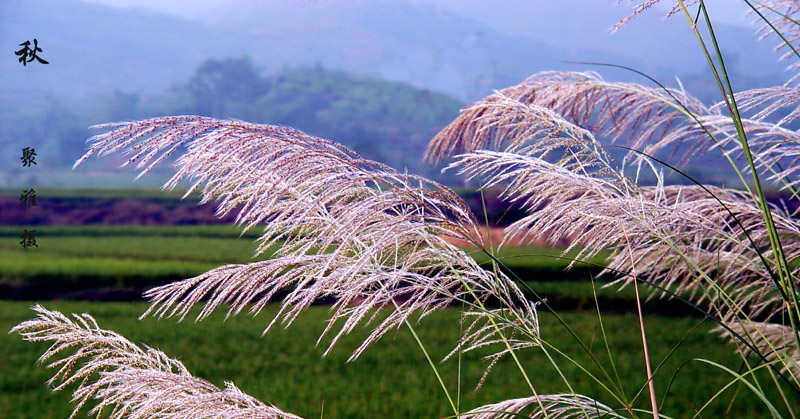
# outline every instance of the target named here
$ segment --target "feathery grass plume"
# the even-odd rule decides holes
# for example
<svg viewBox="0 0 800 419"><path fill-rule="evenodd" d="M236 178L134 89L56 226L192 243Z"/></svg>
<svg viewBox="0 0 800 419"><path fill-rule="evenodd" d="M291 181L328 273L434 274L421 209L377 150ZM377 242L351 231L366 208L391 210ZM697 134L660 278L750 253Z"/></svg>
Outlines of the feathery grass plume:
<svg viewBox="0 0 800 419"><path fill-rule="evenodd" d="M749 4L759 16L759 21L764 22L759 30L760 38L777 37L778 42L775 47L775 51L785 51L779 59L792 61L786 70L796 73L784 84L788 85L796 81L800 75L800 61L796 60L798 56L798 43L800 43L800 30L797 23L800 18L800 4L795 0L764 0L749 2Z"/></svg>
<svg viewBox="0 0 800 419"><path fill-rule="evenodd" d="M755 347L761 354L765 354L766 361L777 364L784 371L788 371L795 376L800 376L800 350L796 345L796 334L791 327L780 324L759 322L740 321L728 323L733 331L741 336L746 336L750 347L742 346L739 341L730 338L730 334L725 330L719 327L714 329L713 332L718 332L735 344L745 353L752 353Z"/></svg>
<svg viewBox="0 0 800 419"><path fill-rule="evenodd" d="M507 230L506 240L546 238L553 243L565 240L582 247L579 257L590 256L606 248L626 249L631 236L641 237L633 249L633 259L649 279L659 281L681 293L688 290L701 299L718 293L719 289L698 282L697 269L714 272L720 285L744 298L743 302L757 314L771 306L775 315L775 298L779 297L767 265L754 264L761 250L768 247L769 239L760 208L744 194L715 187L640 187L627 178L590 131L574 125L540 103L559 109L567 109L571 117L602 133L626 137L632 143L655 141L661 147L694 139L701 141L713 132L718 145L727 147L729 154L742 153L731 118L721 116L719 106L705 108L685 93L681 93L682 102L697 104L694 111L701 110L711 115L692 118L676 110L655 112L657 123L675 128L661 131L660 139L652 130L637 130L648 116L647 112L617 114L616 124L631 127L633 134L611 127L614 103L599 93L594 94L598 103L587 104L591 95L576 95L574 101L562 92L558 99L546 100L548 90L586 93L584 84L623 91L635 88L624 84L609 84L587 76L574 80L560 73L533 76L518 86L491 95L465 111L430 142L430 158L443 158L454 152L507 146L504 152L477 151L459 156L453 165L470 177L481 177L486 186L506 184L503 197L522 204L531 214L512 224ZM751 134L751 149L758 153L760 170L781 169L772 179L794 187L791 175L797 171L798 134L760 121L746 119L745 126ZM799 256L797 245L799 227L789 214L773 207L778 228L786 244L785 252L792 260ZM616 252L609 268L626 272L632 268L631 254L626 250ZM694 258L695 266L680 263L676 248L685 255ZM636 88L639 95L649 101L655 93ZM770 264L771 250L765 250L763 263ZM669 103L671 96L661 98Z"/></svg>
<svg viewBox="0 0 800 419"><path fill-rule="evenodd" d="M617 23L612 29L613 32L615 32L645 11L661 1L659 0L644 0L641 4L637 5L633 12ZM618 0L616 4L620 4L624 2L623 0ZM629 4L634 2L629 0Z"/></svg>
<svg viewBox="0 0 800 419"><path fill-rule="evenodd" d="M522 349L541 346L540 333L536 304L523 299L520 306L493 310L473 310L462 313L464 320L472 319L469 325L462 333L457 346L441 361L443 362L456 355L488 347L497 347L502 348L482 357L489 362L475 390L481 387L492 368L501 357Z"/></svg>
<svg viewBox="0 0 800 419"><path fill-rule="evenodd" d="M639 2L636 6L633 12L617 23L612 27L612 32L615 32L637 17L642 13L651 8L662 0L627 0L627 2L631 4ZM665 18L671 17L682 10L681 5L676 3L664 17ZM688 7L699 3L699 0L688 0L683 3ZM617 0L617 4L621 4L626 2L625 0Z"/></svg>
<svg viewBox="0 0 800 419"><path fill-rule="evenodd" d="M652 218L651 242L646 242L622 252L614 252L607 269L627 271L633 260L641 278L698 302L708 299L712 306L723 307L735 302L735 312L741 310L749 316L777 317L783 313L782 303L784 295L772 277L775 267L767 230L760 211L745 193L708 186L702 188L695 186L668 186L659 191L651 187L642 188L642 200L650 200L653 204L641 205L643 214ZM784 242L783 252L789 260L797 260L800 255L800 224L787 213L773 206L773 213L777 228ZM633 279L621 276L619 282L628 283ZM627 231L638 231L629 225ZM645 236L647 231L639 230Z"/></svg>
<svg viewBox="0 0 800 419"><path fill-rule="evenodd" d="M798 181L795 177L798 170L797 163L800 158L800 133L769 122L752 119L742 119L741 123L748 137L748 146L754 156L754 165L759 173L767 181L780 188L795 191L798 186ZM720 148L742 174L749 173L750 169L744 158L745 154L732 118L720 115L698 117L696 124L685 126L665 134L661 143L675 143L689 139L713 136L715 143L711 148Z"/></svg>
<svg viewBox="0 0 800 419"><path fill-rule="evenodd" d="M177 172L164 186L171 188L186 177L196 182L188 193L203 186L203 203L219 197L218 213L225 214L241 206L236 220L247 230L260 223L265 225L258 252L283 239L284 243L271 260L238 265L226 265L195 277L147 291L152 304L146 314L186 317L191 307L209 297L197 319L203 318L222 304L229 304L228 315L236 314L251 304L250 313L258 313L281 288L293 287L282 302L280 310L267 329L280 319L288 324L313 302L322 298L335 298L332 316L320 339L339 326L327 350L359 323L375 321L378 308L397 303L396 310L383 319L351 357L356 358L369 344L393 328L402 326L415 311L422 316L455 300L484 301L491 297L507 308L525 300L518 288L504 276L497 277L481 268L466 253L443 240L443 236L459 237L482 248L483 244L475 219L468 207L451 189L364 159L340 145L288 128L192 116L181 116L99 126L116 128L91 139L92 147L75 165L97 152L102 155L120 150L133 155L127 163L137 162L145 173L184 143L189 150L176 161Z"/></svg>
<svg viewBox="0 0 800 419"><path fill-rule="evenodd" d="M506 182L503 197L523 204L529 214L507 227L505 240L517 239L534 241L543 238L553 243L567 240L571 243L566 252L578 248L577 260L593 256L604 250L612 250L606 273L636 271L643 272L642 277L680 294L688 293L698 301L708 298L720 304L733 296L718 292L722 288L735 295L738 302L751 309L750 314L755 315L767 310L770 317L780 313L780 295L766 266L760 265L758 251L769 245L768 236L760 211L744 193L712 188L716 200L699 187L669 186L640 187L619 177L607 178L589 175L578 167L570 169L561 164L548 162L534 155L500 152L479 151L458 156L452 165L471 178L480 175L487 187ZM800 257L800 226L797 221L775 208L776 225L787 243L783 251L791 261ZM698 271L714 273L715 287L698 276ZM761 250L769 264L771 250ZM631 277L621 276L620 283L630 283ZM744 235L744 229L757 246L755 248Z"/></svg>
<svg viewBox="0 0 800 419"><path fill-rule="evenodd" d="M553 394L514 399L479 407L463 414L459 418L468 419L510 419L522 417L533 419L545 418L558 419L584 418L591 419L611 419L623 417L607 406L586 396L578 394ZM533 408L531 413L521 414L522 410Z"/></svg>
<svg viewBox="0 0 800 419"><path fill-rule="evenodd" d="M783 126L799 118L800 118L800 89L794 87L782 86L775 86L766 88L754 89L738 92L734 95L741 112L750 112L757 111L750 118L757 121L763 121L784 108L793 106L794 109L775 123L775 126Z"/></svg>
<svg viewBox="0 0 800 419"><path fill-rule="evenodd" d="M76 382L78 386L73 392L73 401L78 403L70 417L74 417L92 398L98 402L88 413L115 419L161 418L166 419L222 418L239 419L299 419L299 417L263 403L246 394L229 382L223 390L205 380L192 376L181 362L153 348L140 347L114 332L100 328L94 318L87 314L73 314L71 319L64 314L36 305L32 308L39 315L14 327L9 333L18 332L24 340L33 342L52 341L50 348L40 357L39 362L53 361L46 366L59 369L47 384L58 383L53 390L60 391Z"/></svg>
<svg viewBox="0 0 800 419"><path fill-rule="evenodd" d="M719 115L718 111L708 107L681 89L670 89L652 88L633 83L606 82L598 74L591 72L541 72L531 76L519 84L505 89L480 101L465 111L447 127L434 137L426 152L426 160L439 163L456 154L487 148L495 134L491 128L497 118L482 118L494 109L499 97L508 98L524 104L547 108L569 122L597 136L603 135L611 137L613 141L652 155L665 148L677 149L684 144L690 145L682 159L687 161L699 153L703 153L715 143L706 135L698 135L690 141L685 136L676 141L664 141L664 135L670 131L697 124L691 115ZM641 155L631 152L628 157L638 161L642 159ZM496 150L500 150L502 144L494 143ZM526 121L530 125L536 121Z"/></svg>
<svg viewBox="0 0 800 419"><path fill-rule="evenodd" d="M529 214L507 227L505 240L536 240L542 238L554 243L565 240L571 243L566 252L578 248L576 260L595 255L604 250L612 251L606 273L638 273L637 277L656 284L673 295L680 295L698 303L707 301L713 316L726 323L746 321L757 316L767 319L781 318L785 313L786 295L792 289L778 283L774 276L774 257L761 208L746 193L708 186L664 186L656 169L651 166L659 181L655 186L643 187L624 175L624 166L618 167L590 132L577 127L569 128L559 115L501 94L496 94L471 110L482 109L475 124L463 119L458 126L468 130L477 146L506 144L504 151L479 150L458 155L450 166L470 178L480 176L485 187L505 185L502 197L521 204ZM779 208L772 208L776 228L785 244L782 251L787 260L800 260L800 222ZM624 285L633 282L633 276L621 275L615 283ZM460 133L449 131L450 138L457 138ZM795 264L794 279L800 273Z"/></svg>
<svg viewBox="0 0 800 419"><path fill-rule="evenodd" d="M743 151L733 118L722 114L727 109L724 101L708 107L682 89L652 88L632 83L605 82L595 73L545 72L535 74L519 84L488 96L464 111L430 141L425 158L438 164L457 154L483 149L502 150L504 144L515 138L546 140L550 137L577 138L594 138L585 134L610 137L613 143L639 150L627 152L625 160L642 164L661 150L682 151L677 165L687 164L695 157L717 148L723 151L743 174L749 170L743 159ZM753 111L763 108L750 119L742 119L751 148L756 155L755 166L772 181L784 188L798 189L800 181L794 178L799 169L796 163L800 157L800 133L779 126L795 117L791 114L775 125L763 120L776 110L794 103L795 89L785 88L777 92L772 90L743 92L744 110ZM778 95L789 90L794 95L778 101ZM541 124L539 120L548 120L549 124Z"/></svg>

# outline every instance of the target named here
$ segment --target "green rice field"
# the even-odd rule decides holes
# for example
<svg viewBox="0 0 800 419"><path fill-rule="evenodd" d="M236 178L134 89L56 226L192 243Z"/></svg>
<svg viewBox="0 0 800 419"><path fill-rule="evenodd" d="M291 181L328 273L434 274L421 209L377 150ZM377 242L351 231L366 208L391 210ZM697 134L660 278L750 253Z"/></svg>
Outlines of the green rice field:
<svg viewBox="0 0 800 419"><path fill-rule="evenodd" d="M288 328L277 327L262 337L261 332L275 310L274 306L255 318L243 315L224 320L221 312L199 323L169 320L137 319L147 306L143 303L61 302L43 302L47 308L70 312L89 312L104 327L117 331L133 341L153 346L182 361L193 373L221 387L229 379L248 394L304 417L416 418L421 417L442 417L453 413L431 369L408 329L387 335L351 364L345 361L369 329L360 329L341 342L327 358L320 358L327 344L314 345L328 315L326 306L314 306ZM678 345L656 377L656 390L663 395L663 413L683 417L699 408L731 378L710 366L691 360L698 355L730 365L738 363L734 350L715 335L708 332L712 325L699 319L649 316L645 319L654 360L659 364ZM67 418L70 412L69 393L51 393L45 384L49 371L34 362L47 345L23 342L17 335L2 335L0 354L6 365L0 379L0 410L6 418ZM504 358L493 369L479 391L474 390L487 363L471 352L462 357L459 388L458 359L436 365L453 394L460 394L460 406L465 409L514 397L531 395L513 361ZM603 320L616 367L623 390L634 406L646 407L646 394L635 397L644 383L644 369L635 315L604 315ZM459 333L458 310L448 309L428 316L414 327L434 360L441 360L454 345ZM734 385L704 412L703 417L758 417L759 401L746 390ZM567 392L556 370L539 349L535 348L519 352L538 393ZM601 339L597 316L590 312L562 314L565 319L608 371L613 371ZM542 337L555 348L587 365L588 357L550 314L541 314ZM605 400L610 398L600 386L551 349L552 354L576 391ZM0 326L6 330L32 316L29 302L0 302ZM735 399L735 410L728 412L728 404ZM596 368L591 373L601 376Z"/></svg>
<svg viewBox="0 0 800 419"><path fill-rule="evenodd" d="M220 312L200 323L136 318L147 308L144 302L40 301L47 308L70 312L87 312L96 317L101 326L117 331L133 341L154 346L183 361L192 372L222 387L227 379L255 397L305 417L348 417L391 418L444 417L453 413L425 357L407 329L388 334L354 362L345 362L369 329L361 328L341 342L327 358L320 358L327 343L315 344L328 316L328 306L314 306L288 328L277 327L262 337L261 333L276 309L273 305L255 319L244 315L224 320ZM41 226L37 228L38 248L24 250L18 243L18 226L0 227L0 282L14 286L65 290L65 296L82 289L140 289L192 276L222 264L248 262L256 249L257 231L240 238L240 230L231 226ZM588 371L601 379L595 383L559 352L589 366L589 356L552 315L541 309L541 334L551 347L549 352L576 391L603 400L613 400L602 387L620 385L626 397L621 403L647 408L646 393L638 394L644 382L644 369L636 317L630 312L633 307L633 290L593 287L588 266L576 266L568 276L561 272L567 262L551 257L559 251L532 247L502 249L497 255L552 305L567 301L562 317L610 375L605 378L597 367ZM709 365L691 360L698 355L729 365L741 364L731 346L709 331L714 325L698 316L669 317L649 315L645 318L650 346L656 365L665 359L665 364L656 377L656 388L665 404L662 412L682 417L699 409L732 378ZM6 364L0 377L0 416L11 418L68 417L71 409L68 393L51 394L45 383L49 371L34 362L47 345L26 343L16 335L1 334L0 357ZM478 353L467 353L460 364L456 358L437 366L452 394L458 394L461 411L488 403L531 394L515 364L504 358L492 370L480 390L474 391L487 364ZM454 346L459 333L458 309L454 307L432 314L413 326L434 360L440 361ZM757 417L763 406L750 392L734 384L700 414L704 417ZM526 370L539 393L569 392L557 371L539 348L520 352ZM34 301L0 301L0 326L7 330L33 315L29 308ZM603 343L595 306L595 291L603 313L603 325L614 357L612 366ZM480 262L488 262L485 256L475 255Z"/></svg>
<svg viewBox="0 0 800 419"><path fill-rule="evenodd" d="M230 263L244 263L269 257L274 248L253 258L257 245L258 231L252 230L242 235L239 227L224 225L201 225L193 226L37 226L36 237L38 247L25 249L18 243L22 228L17 226L0 226L0 281L8 284L53 287L67 291L92 288L145 288L162 283L193 276L220 265ZM554 282L543 289L551 291L566 279L583 283L577 287L591 293L590 265L578 265L567 272L563 272L569 261L556 257L561 253L553 248L502 248L496 256L516 274L527 281ZM473 250L469 252L479 262L488 266L490 259L484 254ZM604 294L615 295L613 290L600 290ZM575 284L565 285L574 290Z"/></svg>

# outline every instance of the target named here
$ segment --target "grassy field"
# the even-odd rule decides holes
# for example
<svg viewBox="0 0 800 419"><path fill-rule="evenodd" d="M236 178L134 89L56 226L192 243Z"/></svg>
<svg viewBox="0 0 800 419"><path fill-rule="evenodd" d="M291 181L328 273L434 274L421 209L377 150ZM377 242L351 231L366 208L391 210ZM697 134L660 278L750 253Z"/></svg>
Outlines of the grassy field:
<svg viewBox="0 0 800 419"><path fill-rule="evenodd" d="M181 198L187 190L186 188L176 188L170 191L163 190L157 187L41 187L36 189L38 196L52 198L146 198L172 200ZM0 196L5 196L18 197L22 189L13 187L0 187ZM196 201L202 196L198 191L186 198Z"/></svg>
<svg viewBox="0 0 800 419"><path fill-rule="evenodd" d="M432 371L407 329L380 340L355 362L344 362L367 330L358 330L338 345L329 357L320 359L326 343L314 346L328 312L326 306L314 306L291 327L274 329L263 337L259 335L275 308L254 318L241 315L224 321L219 313L200 323L187 322L179 324L171 320L137 319L147 305L140 303L47 302L45 307L68 312L90 312L102 326L120 332L134 342L152 345L183 361L193 373L221 386L225 380L232 380L247 393L305 417L319 417L324 405L324 418L363 417L399 418L442 417L452 413ZM656 377L656 390L663 395L664 413L683 418L698 409L731 378L713 367L690 360L699 355L731 366L738 363L732 348L709 332L711 325L705 322L692 332L699 319L646 317L653 359L658 363L685 338ZM0 410L6 418L69 417L69 394L51 394L44 384L50 372L34 362L47 345L26 343L16 335L0 335L0 355L6 364L0 379ZM597 317L591 313L566 313L562 315L613 377L618 374L628 402L644 408L647 395L633 399L645 381L636 318L630 315L604 315L604 326L615 357L616 373L612 372L600 335ZM509 398L531 395L514 364L505 358L494 367L481 390L473 391L486 365L476 354L466 354L462 360L460 402L463 409ZM439 361L453 346L459 333L458 310L452 308L427 317L414 327L434 359ZM705 417L758 417L764 411L755 397L735 384L701 414ZM539 393L567 392L555 369L539 349L529 349L519 354ZM541 314L542 336L549 344L585 364L588 357L550 314ZM579 392L609 401L604 389L551 349L562 370ZM33 315L26 302L0 302L0 326L6 330ZM452 393L458 394L458 361L454 359L438 366ZM673 372L686 362L674 377ZM600 375L595 367L591 372Z"/></svg>
<svg viewBox="0 0 800 419"><path fill-rule="evenodd" d="M240 238L241 230L235 226L217 225L193 226L39 226L36 233L38 248L23 249L19 244L20 227L14 226L0 226L0 282L20 286L47 287L68 292L84 289L109 288L144 288L196 275L219 265L230 263L245 263L251 261L257 246L254 240L258 235L258 230L252 230ZM579 282L583 285L565 285L571 293L581 288L581 296L591 295L588 266L580 265L565 273L568 261L556 258L560 251L544 248L504 248L496 255L525 281L562 283L566 280ZM480 252L470 251L479 263L488 264L489 258ZM559 285L551 284L542 289L553 293ZM269 250L255 259L267 258L273 251ZM612 290L601 290L603 294L614 295Z"/></svg>
<svg viewBox="0 0 800 419"><path fill-rule="evenodd" d="M257 247L254 241L255 233L239 238L240 230L232 226L177 226L171 227L145 226L42 226L37 228L37 248L24 249L18 244L19 227L0 227L0 278L4 283L17 286L46 287L66 292L100 288L144 288L192 276L225 263L242 263L250 261Z"/></svg>
<svg viewBox="0 0 800 419"><path fill-rule="evenodd" d="M0 283L16 288L16 294L5 298L37 298L41 297L92 298L85 295L86 291L131 290L136 296L139 291L162 284L194 276L220 265L252 262L257 245L258 230L252 230L243 235L238 227L225 225L163 226L43 226L37 227L37 248L24 249L18 244L19 226L0 226ZM593 310L595 291L606 310L627 312L634 309L632 288L602 288L606 281L600 280L593 286L591 279L600 269L581 263L566 271L569 261L559 257L560 250L540 247L508 247L500 250L496 255L513 273L527 282L540 298L546 298L555 308ZM650 311L665 311L685 314L690 312L678 301L655 301L649 306ZM467 250L477 261L488 268L491 261L487 255L476 250ZM269 249L255 259L267 259L274 249ZM594 258L593 263L601 263L600 258ZM20 294L19 289L27 290Z"/></svg>
<svg viewBox="0 0 800 419"><path fill-rule="evenodd" d="M306 417L319 417L324 404L324 417L441 417L452 413L424 357L407 329L388 336L354 363L344 362L367 330L350 335L328 358L320 360L326 342L314 347L328 311L326 306L314 306L289 329L277 328L262 338L260 334L274 308L254 319L244 316L223 321L219 314L199 324L137 319L147 305L143 303L113 303L53 301L43 303L48 308L71 312L90 312L105 327L119 332L133 340L158 347L185 362L191 371L221 386L224 380L232 380L249 394ZM125 226L40 226L37 231L39 248L24 250L17 243L18 227L0 227L0 280L7 284L47 289L142 288L192 276L219 265L252 261L257 231L239 238L240 229L230 226L181 226L159 227ZM562 315L608 371L634 405L645 407L644 395L633 400L644 382L644 370L635 316L623 313L634 309L632 290L596 289L614 359L615 374L601 340L589 268L578 265L569 276L560 273L567 262L553 257L559 251L531 247L502 249L497 255L552 305L572 311ZM707 331L714 325L705 322L687 336L691 328L703 320L699 317L646 317L651 349L657 364L685 337L656 378L658 393L665 394L666 412L681 417L698 409L731 378L709 366L690 359L699 355L730 365L740 365L732 348ZM51 394L44 384L48 372L34 361L46 346L22 342L17 335L1 335L0 357L6 362L0 382L0 417L18 418L67 417L70 411L69 394ZM505 399L530 395L516 367L506 359L497 365L480 391L473 391L487 363L477 354L466 354L462 362L460 399L462 410ZM550 353L578 392L611 401L601 385L592 381L574 365L557 355L561 351L586 365L588 357L552 316L544 312L541 319L543 336L552 346ZM455 308L432 314L415 327L434 359L439 360L453 347L459 333L458 312ZM758 417L759 401L747 391L734 385L705 411L703 417ZM528 373L540 393L567 392L556 370L539 349L521 353ZM7 329L32 315L29 302L0 301L0 326ZM452 393L457 393L459 371L456 359L439 366ZM476 259L484 264L489 258L477 252ZM589 372L600 375L596 368Z"/></svg>

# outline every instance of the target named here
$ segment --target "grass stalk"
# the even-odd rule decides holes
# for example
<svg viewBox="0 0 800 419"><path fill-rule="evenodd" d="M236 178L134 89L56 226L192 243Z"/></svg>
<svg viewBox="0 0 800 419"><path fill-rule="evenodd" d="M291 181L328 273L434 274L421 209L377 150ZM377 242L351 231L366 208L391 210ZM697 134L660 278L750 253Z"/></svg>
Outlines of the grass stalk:
<svg viewBox="0 0 800 419"><path fill-rule="evenodd" d="M769 238L782 288L792 299L785 301L788 316L791 324L796 345L800 349L800 338L798 332L800 313L800 304L794 279L785 256L770 208L764 195L760 180L748 142L731 84L723 59L704 0L699 0L699 7L703 14L720 68L722 76L717 72L706 47L694 25L695 33L703 48L723 97L733 120L750 169L758 196L758 202L761 208L762 215L766 224ZM684 0L680 0L681 6L685 9Z"/></svg>
<svg viewBox="0 0 800 419"><path fill-rule="evenodd" d="M651 366L650 357L647 342L644 322L641 305L641 300L638 288L638 281L634 280L635 299L637 308L637 315L639 323L639 327L641 334L641 338L647 379L647 383L649 390L653 419L658 419L658 402L656 396L655 384L653 378L653 374ZM629 255L631 260L632 272L633 277L636 278L635 263L633 259L632 251L627 232L623 232L626 240L629 251Z"/></svg>
<svg viewBox="0 0 800 419"><path fill-rule="evenodd" d="M605 349L608 356L611 367L618 384L618 388L620 389L620 393L624 398L625 393L624 388L622 385L622 381L619 376L609 344L602 317L600 310L600 305L597 296L597 291L596 291L594 278L592 275L591 280L592 292L599 325ZM626 400L625 404L629 404Z"/></svg>
<svg viewBox="0 0 800 419"><path fill-rule="evenodd" d="M449 392L435 364L431 358L425 346L408 320L404 320L405 325L408 327L420 349L424 355L435 375L456 417L460 416L459 410L449 393ZM391 300L396 310L399 310L399 308L394 300Z"/></svg>
<svg viewBox="0 0 800 419"><path fill-rule="evenodd" d="M766 365L759 366L748 369L748 373L744 374L740 374L721 364L710 360L699 358L694 358L693 361L705 363L713 366L733 376L735 378L717 391L714 396L703 405L696 413L693 417L698 417L703 410L715 399L731 386L740 382L746 385L768 408L773 417L778 418L782 418L781 414L763 393L763 392L745 378L746 375L751 375L757 370L766 367Z"/></svg>

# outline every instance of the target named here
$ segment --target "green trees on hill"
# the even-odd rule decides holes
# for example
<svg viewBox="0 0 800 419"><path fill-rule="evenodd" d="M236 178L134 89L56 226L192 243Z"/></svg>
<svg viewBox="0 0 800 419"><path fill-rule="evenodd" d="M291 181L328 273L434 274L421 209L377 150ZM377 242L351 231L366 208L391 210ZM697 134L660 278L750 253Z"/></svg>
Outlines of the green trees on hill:
<svg viewBox="0 0 800 419"><path fill-rule="evenodd" d="M187 83L176 89L184 103L179 106L184 106L193 113L201 115L223 117L231 113L239 113L246 108L254 105L255 101L267 91L267 81L262 78L259 70L248 57L238 59L208 60L199 65L194 74Z"/></svg>
<svg viewBox="0 0 800 419"><path fill-rule="evenodd" d="M369 159L380 161L396 168L435 177L439 170L421 162L421 156L428 140L457 115L464 104L452 97L407 85L325 69L319 65L285 69L269 76L248 57L207 60L199 65L192 76L158 97L143 97L135 92L116 90L106 94L94 103L73 103L63 98L50 97L44 111L19 109L0 110L0 134L16 146L31 146L47 152L42 157L49 156L48 168L63 167L65 171L85 150L85 140L93 133L86 129L89 125L113 121L123 121L170 114L189 114L293 126L321 137L335 138Z"/></svg>
<svg viewBox="0 0 800 419"><path fill-rule="evenodd" d="M419 173L433 173L437 171L421 162L420 156L428 140L457 115L464 103L448 96L407 85L325 69L321 65L283 70L271 76L262 77L259 70L251 60L246 58L209 60L200 65L188 82L176 88L177 100L170 112L157 112L173 114L179 113L224 118L232 118L258 122L293 126L318 136L337 139L366 157L386 163L396 168Z"/></svg>

